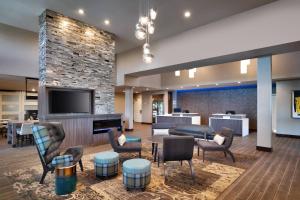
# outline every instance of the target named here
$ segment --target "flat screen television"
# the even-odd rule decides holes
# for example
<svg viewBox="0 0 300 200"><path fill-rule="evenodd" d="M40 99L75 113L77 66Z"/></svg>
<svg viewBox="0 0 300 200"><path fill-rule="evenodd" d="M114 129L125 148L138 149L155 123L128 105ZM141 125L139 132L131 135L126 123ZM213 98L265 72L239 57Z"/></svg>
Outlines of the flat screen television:
<svg viewBox="0 0 300 200"><path fill-rule="evenodd" d="M76 90L50 89L48 95L49 99L49 113L52 114L57 114L76 113L92 113L92 106L93 92L90 90Z"/></svg>

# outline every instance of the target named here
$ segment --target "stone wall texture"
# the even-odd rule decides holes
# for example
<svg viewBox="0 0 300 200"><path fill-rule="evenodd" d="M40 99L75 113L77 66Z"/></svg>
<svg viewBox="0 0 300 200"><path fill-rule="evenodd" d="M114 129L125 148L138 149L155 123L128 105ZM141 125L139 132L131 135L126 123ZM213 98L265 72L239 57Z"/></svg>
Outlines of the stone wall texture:
<svg viewBox="0 0 300 200"><path fill-rule="evenodd" d="M224 113L228 110L232 110L238 113L246 114L249 119L249 129L257 129L257 88L235 88L233 89L207 90L200 91L182 92L178 92L177 96L178 106L184 110L188 110L192 112L200 113L201 119L202 124L208 124L208 119L211 114L216 113Z"/></svg>
<svg viewBox="0 0 300 200"><path fill-rule="evenodd" d="M41 15L39 19L40 26L39 39L39 69L40 87L53 87L70 88L93 89L95 94L94 111L95 114L105 114L114 112L114 99L115 73L115 42L113 34L103 31L79 21L62 15L50 10L45 10Z"/></svg>

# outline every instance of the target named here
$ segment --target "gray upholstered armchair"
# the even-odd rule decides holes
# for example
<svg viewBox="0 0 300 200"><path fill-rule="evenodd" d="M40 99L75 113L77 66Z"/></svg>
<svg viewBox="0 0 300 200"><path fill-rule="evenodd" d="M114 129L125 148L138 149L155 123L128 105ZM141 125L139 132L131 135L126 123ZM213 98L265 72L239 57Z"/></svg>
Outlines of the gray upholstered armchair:
<svg viewBox="0 0 300 200"><path fill-rule="evenodd" d="M109 140L114 151L118 153L133 152L131 153L137 152L139 153L139 157L141 157L141 150L142 150L141 146L141 142L124 142L126 143L122 146L120 146L117 139L118 139L118 136L113 129L108 130Z"/></svg>
<svg viewBox="0 0 300 200"><path fill-rule="evenodd" d="M49 171L53 172L55 168L55 167L52 162L55 157L60 156L60 150L59 148L65 137L65 132L64 132L62 124L57 122L48 122L46 123L40 123L37 127L33 127L34 132L33 134L36 145L41 162L43 166L43 174L40 181L40 184L43 184L44 180L46 176ZM62 155L70 155L72 158L72 162L75 163L79 163L81 170L82 171L83 171L83 167L82 163L81 158L83 154L83 150L82 146L75 146L77 147L72 147L67 149ZM41 131L45 126L46 130L42 133L38 133L40 129ZM42 149L40 143L47 143L47 145L43 146L43 148Z"/></svg>
<svg viewBox="0 0 300 200"><path fill-rule="evenodd" d="M166 169L165 162L170 161L180 161L182 166L182 161L187 160L189 164L192 177L194 180L194 171L192 163L193 154L194 146L194 137L192 136L169 136L163 138L163 148L159 150L158 155L158 168L161 160L164 164L164 172L166 176Z"/></svg>
<svg viewBox="0 0 300 200"><path fill-rule="evenodd" d="M199 148L201 148L203 152L203 163L205 159L205 152L208 151L223 151L225 156L226 157L227 157L227 153L229 154L233 161L234 163L235 161L235 160L234 156L230 150L231 145L232 145L234 134L233 130L228 128L223 127L220 133L217 133L220 135L226 138L225 139L224 144L220 145L213 141L199 140L198 143L198 157L199 155Z"/></svg>

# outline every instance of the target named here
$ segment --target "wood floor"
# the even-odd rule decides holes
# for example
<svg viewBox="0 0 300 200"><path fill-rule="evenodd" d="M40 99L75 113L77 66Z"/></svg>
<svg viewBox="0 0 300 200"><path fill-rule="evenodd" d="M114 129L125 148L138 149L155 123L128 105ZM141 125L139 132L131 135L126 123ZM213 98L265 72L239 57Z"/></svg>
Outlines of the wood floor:
<svg viewBox="0 0 300 200"><path fill-rule="evenodd" d="M281 200L287 199L292 200L300 200L300 139L282 138L273 136L273 152L271 153L256 151L256 134L251 134L250 136L245 138L237 137L234 140L232 148L234 153L253 155L260 157L244 174L221 194L217 199L242 200L276 199ZM15 170L21 168L29 167L40 164L35 147L31 146L20 148L12 148L0 139L0 200L5 199L19 199L18 194L12 189L13 182L3 175L4 172ZM137 135L143 138L144 140L149 138L151 131L150 126L148 125L135 124L135 128L134 132L129 134ZM110 145L100 145L102 146L88 147L84 148L84 153L88 154L105 150L111 149ZM209 156L207 158L209 161Z"/></svg>

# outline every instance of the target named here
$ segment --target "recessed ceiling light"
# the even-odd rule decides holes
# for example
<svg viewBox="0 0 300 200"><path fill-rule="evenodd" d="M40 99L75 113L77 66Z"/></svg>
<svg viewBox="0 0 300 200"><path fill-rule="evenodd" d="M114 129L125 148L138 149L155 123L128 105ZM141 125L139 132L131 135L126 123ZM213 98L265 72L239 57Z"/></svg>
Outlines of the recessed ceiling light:
<svg viewBox="0 0 300 200"><path fill-rule="evenodd" d="M81 15L83 15L85 13L83 9L78 9L78 13Z"/></svg>
<svg viewBox="0 0 300 200"><path fill-rule="evenodd" d="M166 88L167 91L169 88Z"/></svg>
<svg viewBox="0 0 300 200"><path fill-rule="evenodd" d="M185 11L184 13L184 17L187 18L189 18L191 16L191 12L189 11Z"/></svg>
<svg viewBox="0 0 300 200"><path fill-rule="evenodd" d="M110 21L107 19L105 20L104 21L105 26L106 25L110 25Z"/></svg>
<svg viewBox="0 0 300 200"><path fill-rule="evenodd" d="M214 85L218 86L220 84L217 83Z"/></svg>
<svg viewBox="0 0 300 200"><path fill-rule="evenodd" d="M199 85L196 85L196 87L199 87Z"/></svg>
<svg viewBox="0 0 300 200"><path fill-rule="evenodd" d="M240 84L242 82L239 81L236 83Z"/></svg>

